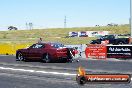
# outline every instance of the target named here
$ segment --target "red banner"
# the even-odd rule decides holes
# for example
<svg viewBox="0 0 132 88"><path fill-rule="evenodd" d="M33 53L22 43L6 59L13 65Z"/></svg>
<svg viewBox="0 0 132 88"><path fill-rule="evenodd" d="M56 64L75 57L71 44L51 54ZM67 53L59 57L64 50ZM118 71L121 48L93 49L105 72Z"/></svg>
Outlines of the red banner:
<svg viewBox="0 0 132 88"><path fill-rule="evenodd" d="M91 58L102 59L106 59L107 55L106 52L107 54L107 49L105 45L95 44L91 45L93 44L89 45L88 46L85 51L86 58Z"/></svg>

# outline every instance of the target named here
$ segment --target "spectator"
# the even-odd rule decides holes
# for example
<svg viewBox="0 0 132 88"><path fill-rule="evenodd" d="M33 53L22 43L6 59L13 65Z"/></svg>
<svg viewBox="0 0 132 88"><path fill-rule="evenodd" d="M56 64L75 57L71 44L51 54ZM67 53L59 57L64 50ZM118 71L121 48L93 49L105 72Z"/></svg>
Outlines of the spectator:
<svg viewBox="0 0 132 88"><path fill-rule="evenodd" d="M80 53L79 51L80 58L82 55L82 51L83 53L82 49L83 45L81 44L79 48Z"/></svg>
<svg viewBox="0 0 132 88"><path fill-rule="evenodd" d="M75 47L74 54L75 52L75 57L78 58L79 56L79 54L78 47Z"/></svg>
<svg viewBox="0 0 132 88"><path fill-rule="evenodd" d="M39 38L38 43L42 43L42 38Z"/></svg>

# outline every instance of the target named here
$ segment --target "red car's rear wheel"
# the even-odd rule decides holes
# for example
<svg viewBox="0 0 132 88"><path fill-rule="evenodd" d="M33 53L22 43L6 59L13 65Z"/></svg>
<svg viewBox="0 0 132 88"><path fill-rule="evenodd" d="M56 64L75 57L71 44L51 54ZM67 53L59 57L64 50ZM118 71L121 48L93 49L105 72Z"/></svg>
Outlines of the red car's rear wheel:
<svg viewBox="0 0 132 88"><path fill-rule="evenodd" d="M46 63L50 63L51 61L51 55L47 53L48 54L44 54L42 58L42 61Z"/></svg>

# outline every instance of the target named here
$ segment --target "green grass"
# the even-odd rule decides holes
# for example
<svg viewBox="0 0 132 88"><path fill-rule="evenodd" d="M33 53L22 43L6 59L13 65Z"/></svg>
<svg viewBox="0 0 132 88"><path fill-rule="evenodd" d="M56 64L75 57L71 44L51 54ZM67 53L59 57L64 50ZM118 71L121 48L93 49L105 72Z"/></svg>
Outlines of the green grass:
<svg viewBox="0 0 132 88"><path fill-rule="evenodd" d="M105 26L101 27L88 27L72 28L62 28L46 29L41 29L25 30L9 31L0 31L0 43L10 42L11 43L33 43L37 42L37 40L41 37L42 37L44 41L49 42L47 41L56 42L60 42L66 44L86 44L91 40L96 38L64 38L69 35L67 34L72 31L76 32L83 31L110 31L110 34L125 34L130 33L130 29L129 25L119 25L121 26L113 27L109 27Z"/></svg>

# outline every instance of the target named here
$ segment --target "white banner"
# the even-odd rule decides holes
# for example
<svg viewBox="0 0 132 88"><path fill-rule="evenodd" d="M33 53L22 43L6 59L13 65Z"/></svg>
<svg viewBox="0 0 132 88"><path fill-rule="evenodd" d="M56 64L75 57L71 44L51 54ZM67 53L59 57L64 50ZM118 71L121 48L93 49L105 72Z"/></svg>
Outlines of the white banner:
<svg viewBox="0 0 132 88"><path fill-rule="evenodd" d="M102 36L109 35L109 31L82 31L80 32L69 32L69 37L95 37Z"/></svg>

